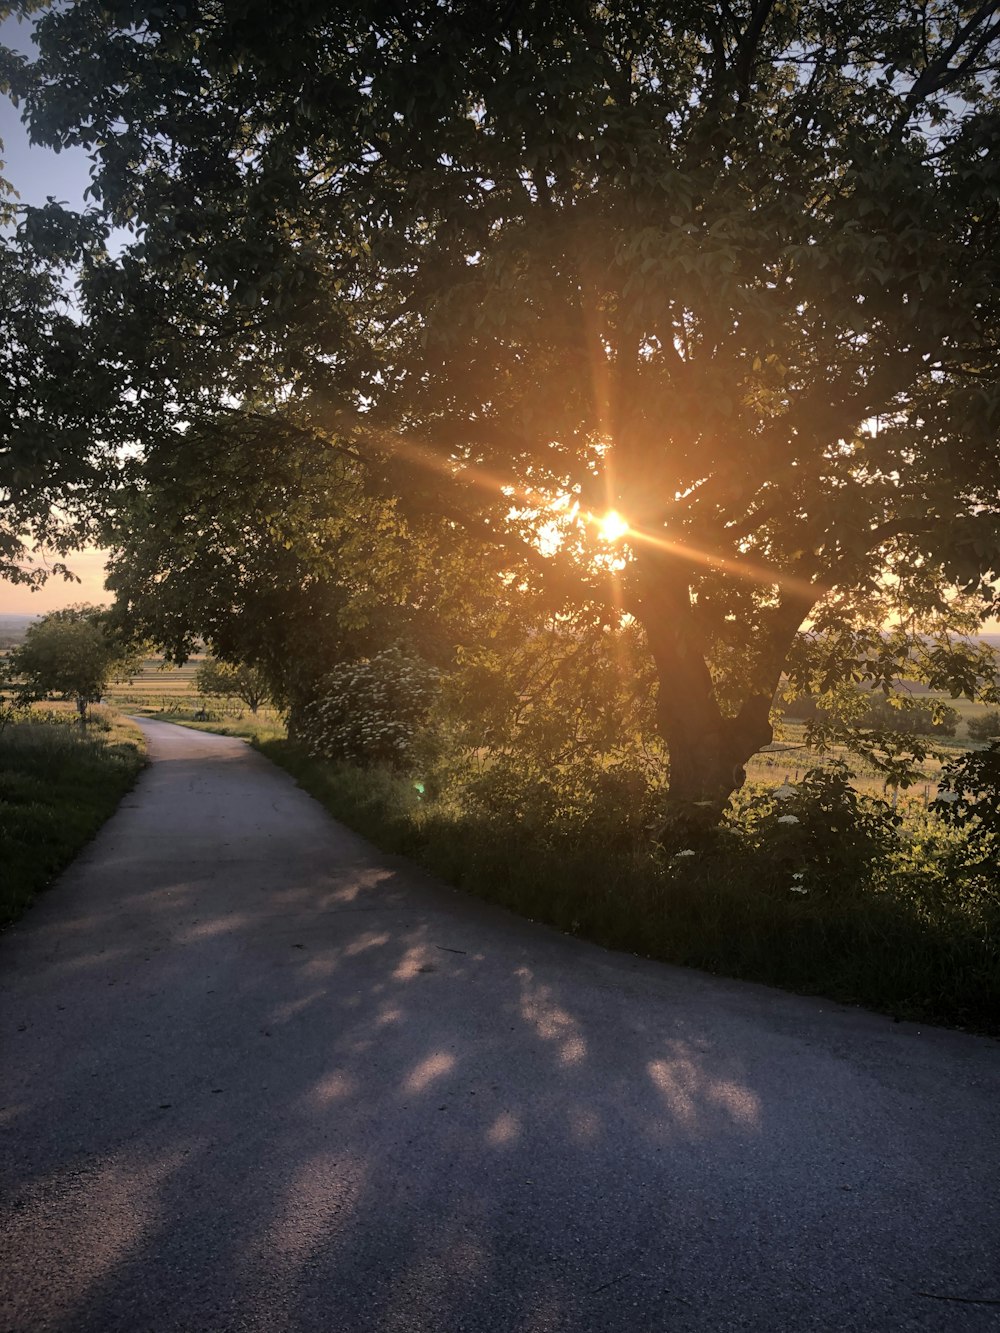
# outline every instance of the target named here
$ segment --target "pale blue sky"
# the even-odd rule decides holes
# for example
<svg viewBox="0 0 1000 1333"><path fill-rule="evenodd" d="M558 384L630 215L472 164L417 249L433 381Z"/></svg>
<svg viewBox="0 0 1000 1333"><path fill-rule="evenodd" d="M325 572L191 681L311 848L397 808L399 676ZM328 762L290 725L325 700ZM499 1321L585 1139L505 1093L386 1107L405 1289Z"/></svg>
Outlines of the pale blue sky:
<svg viewBox="0 0 1000 1333"><path fill-rule="evenodd" d="M44 204L48 195L77 209L85 208L83 192L89 183L89 161L82 149L58 153L29 143L27 132L20 118L20 113L6 97L0 96L0 140L4 141L0 157L6 165L0 174L9 181L19 193L21 203L39 206ZM12 17L0 22L0 44L31 55L33 51L30 35L32 23Z"/></svg>

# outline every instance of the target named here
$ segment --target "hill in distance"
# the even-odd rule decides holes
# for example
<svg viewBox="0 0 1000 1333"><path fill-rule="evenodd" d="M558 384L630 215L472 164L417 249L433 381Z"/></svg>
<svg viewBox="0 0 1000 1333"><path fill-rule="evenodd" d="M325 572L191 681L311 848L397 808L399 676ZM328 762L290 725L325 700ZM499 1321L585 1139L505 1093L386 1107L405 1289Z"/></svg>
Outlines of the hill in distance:
<svg viewBox="0 0 1000 1333"><path fill-rule="evenodd" d="M5 613L0 615L0 642L19 642L23 637L29 625L40 617L32 614L17 614Z"/></svg>

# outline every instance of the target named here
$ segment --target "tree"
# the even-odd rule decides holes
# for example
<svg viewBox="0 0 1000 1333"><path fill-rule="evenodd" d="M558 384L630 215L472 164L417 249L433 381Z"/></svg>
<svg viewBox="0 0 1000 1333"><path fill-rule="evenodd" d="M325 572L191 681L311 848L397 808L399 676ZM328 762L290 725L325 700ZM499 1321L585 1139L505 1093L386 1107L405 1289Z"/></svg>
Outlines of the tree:
<svg viewBox="0 0 1000 1333"><path fill-rule="evenodd" d="M237 699L246 704L255 716L260 705L268 696L267 683L259 669L241 664L230 664L210 657L201 663L196 672L196 687L199 693L206 696Z"/></svg>
<svg viewBox="0 0 1000 1333"><path fill-rule="evenodd" d="M86 720L88 704L101 697L110 682L129 679L141 669L141 658L135 649L122 643L108 628L106 610L90 605L79 605L50 613L29 626L22 643L8 655L8 668L11 678L19 680L21 697L40 698L56 692L75 700L82 721Z"/></svg>
<svg viewBox="0 0 1000 1333"><path fill-rule="evenodd" d="M246 0L213 0L136 15L95 0L79 0L39 20L40 64L22 79L36 136L93 151L96 193L109 221L143 228L119 263L91 266L81 289L100 343L179 418L222 414L239 402L358 460L372 491L395 496L403 515L434 515L508 557L514 577L613 620L628 611L643 627L658 676L657 717L670 754L671 793L683 817L716 819L751 754L771 739L770 702L784 669L800 688L833 676L878 685L917 655L925 675L960 691L978 688L986 660L948 636L950 590L959 587L985 607L1000 566L998 267L1000 5L895 0L701 3L412 0L397 6L308 0L280 14Z"/></svg>
<svg viewBox="0 0 1000 1333"><path fill-rule="evenodd" d="M113 618L121 630L159 643L173 662L183 662L202 641L222 660L243 663L261 673L271 699L288 710L291 730L335 664L370 657L397 643L437 666L448 666L458 644L487 641L497 616L517 592L499 583L502 555L471 543L455 526L428 519L408 522L393 499L371 493L356 459L324 444L314 433L268 417L238 413L160 438L150 450L140 484L118 495L115 519L104 526L112 552L107 583L118 594Z"/></svg>
<svg viewBox="0 0 1000 1333"><path fill-rule="evenodd" d="M967 729L971 739L985 741L1000 737L1000 710L991 710L979 718L970 718L967 724Z"/></svg>
<svg viewBox="0 0 1000 1333"><path fill-rule="evenodd" d="M86 370L81 327L60 308L64 293L57 268L20 239L0 234L0 578L37 585L51 573L67 573L59 558L42 564L31 559L39 553L58 556L85 539L94 524L83 503L97 473L92 426L95 380Z"/></svg>
<svg viewBox="0 0 1000 1333"><path fill-rule="evenodd" d="M0 177L0 534L0 578L37 586L53 573L71 577L60 557L93 535L93 513L87 502L100 473L104 453L92 427L102 405L112 402L111 364L97 354L71 309L72 274L79 265L101 262L108 230L96 215L80 216L50 202L43 208L18 208L12 185ZM25 58L0 46L0 99L16 98ZM3 168L3 143L0 139L0 172Z"/></svg>

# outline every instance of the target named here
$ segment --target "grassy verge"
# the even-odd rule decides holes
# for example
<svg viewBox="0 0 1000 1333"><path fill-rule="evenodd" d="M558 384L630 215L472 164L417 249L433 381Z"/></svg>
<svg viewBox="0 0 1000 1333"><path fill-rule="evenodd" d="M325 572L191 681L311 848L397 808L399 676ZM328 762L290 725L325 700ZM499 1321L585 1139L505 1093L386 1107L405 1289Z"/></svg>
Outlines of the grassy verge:
<svg viewBox="0 0 1000 1333"><path fill-rule="evenodd" d="M260 744L260 748L339 818L384 849L411 857L449 882L527 916L612 948L884 1011L898 1017L957 1025L1000 1035L1000 904L987 894L962 895L901 877L892 891L797 896L766 881L745 858L719 858L708 864L663 865L653 855L612 849L605 843L557 842L420 797L411 782L387 772L313 760L284 740Z"/></svg>
<svg viewBox="0 0 1000 1333"><path fill-rule="evenodd" d="M144 743L137 728L112 710L96 709L85 731L76 720L75 707L54 705L34 709L27 719L9 724L0 735L0 927L19 917L35 893L47 885L95 834L133 784L144 763Z"/></svg>
<svg viewBox="0 0 1000 1333"><path fill-rule="evenodd" d="M191 729L240 738L255 742L269 742L285 737L285 726L280 716L272 710L262 710L256 717L249 713L238 716L209 717L206 721L198 717L196 709L172 708L168 710L151 707L138 707L128 710L134 715L184 726Z"/></svg>

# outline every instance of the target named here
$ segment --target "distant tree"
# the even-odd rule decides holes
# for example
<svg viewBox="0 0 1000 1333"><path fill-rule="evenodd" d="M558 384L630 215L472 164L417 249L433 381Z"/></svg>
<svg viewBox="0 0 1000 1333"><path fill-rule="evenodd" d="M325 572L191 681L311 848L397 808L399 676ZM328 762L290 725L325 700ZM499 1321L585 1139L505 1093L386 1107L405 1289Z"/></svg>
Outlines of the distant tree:
<svg viewBox="0 0 1000 1333"><path fill-rule="evenodd" d="M991 710L981 717L968 719L967 728L969 736L975 740L987 740L1000 737L1000 710Z"/></svg>
<svg viewBox="0 0 1000 1333"><path fill-rule="evenodd" d="M888 696L879 693L870 697L870 701L861 721L862 727L874 729L893 730L919 736L933 735L955 736L960 716L955 709L938 701L924 705L906 695Z"/></svg>
<svg viewBox="0 0 1000 1333"><path fill-rule="evenodd" d="M235 698L246 704L255 716L259 707L268 697L268 684L262 671L258 667L242 664L232 664L210 657L199 665L195 678L196 687L200 694L211 697Z"/></svg>
<svg viewBox="0 0 1000 1333"><path fill-rule="evenodd" d="M86 720L88 704L99 699L111 682L130 679L141 669L141 656L136 647L124 644L108 626L107 613L102 607L79 605L49 613L29 627L22 643L8 655L7 668L11 679L18 680L21 698L43 698L51 694L60 694L75 701L82 720Z"/></svg>

